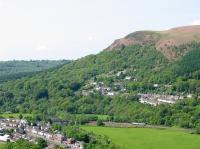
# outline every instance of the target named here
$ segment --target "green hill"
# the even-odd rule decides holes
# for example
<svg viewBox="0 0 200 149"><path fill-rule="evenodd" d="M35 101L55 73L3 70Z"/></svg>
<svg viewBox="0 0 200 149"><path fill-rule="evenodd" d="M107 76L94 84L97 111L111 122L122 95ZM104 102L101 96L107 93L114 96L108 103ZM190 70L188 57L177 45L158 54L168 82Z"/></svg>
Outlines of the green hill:
<svg viewBox="0 0 200 149"><path fill-rule="evenodd" d="M30 75L36 72L43 71L52 68L58 67L67 63L69 62L64 60L59 61L55 61L43 60L41 61L4 61L0 61L0 83L6 81L20 78L24 76Z"/></svg>
<svg viewBox="0 0 200 149"><path fill-rule="evenodd" d="M184 45L189 44L194 41L199 42L200 40L200 25L195 25L197 26L189 26L179 27L163 31L139 31L132 33L128 35L123 38L117 40L106 49L106 50L110 51L111 50L121 49L124 47L133 45L138 44L142 45L150 43L154 44L157 51L161 52L166 58L170 60L174 60L178 58L188 51L186 50L188 49L181 49L181 51L177 51L175 50L176 48Z"/></svg>
<svg viewBox="0 0 200 149"><path fill-rule="evenodd" d="M40 113L45 111L47 114L63 118L69 118L67 113L74 114L99 114L110 115L114 121L130 121L145 122L151 124L160 124L170 126L177 125L183 127L197 127L200 125L198 108L200 108L200 103L198 98L200 89L200 71L199 66L200 44L195 40L197 36L193 39L190 35L189 41L182 44L171 45L170 48L166 48L165 53L168 49L170 54L173 50L178 56L170 58L162 51L158 50L157 42L164 38L154 32L142 32L142 34L136 32L126 37L134 40L141 41L134 44L123 44L118 47L113 46L112 50L105 50L96 55L90 55L72 62L61 67L40 73L36 75L26 77L18 80L6 82L0 86L0 109L2 113L7 111L25 113ZM190 93L194 94L194 99L180 101L173 105L162 105L155 107L139 103L137 93L152 93L161 94L182 95L186 96ZM168 37L174 37L174 34L170 35L168 31ZM159 87L154 87L154 84L159 84ZM99 90L99 86L104 88Z"/></svg>

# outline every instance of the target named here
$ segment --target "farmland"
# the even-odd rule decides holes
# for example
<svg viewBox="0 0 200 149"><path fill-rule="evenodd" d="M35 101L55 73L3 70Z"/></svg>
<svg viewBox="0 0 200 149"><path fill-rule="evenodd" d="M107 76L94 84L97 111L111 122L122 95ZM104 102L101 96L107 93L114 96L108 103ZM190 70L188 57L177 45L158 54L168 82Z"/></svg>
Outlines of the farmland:
<svg viewBox="0 0 200 149"><path fill-rule="evenodd" d="M87 126L82 127L82 128L90 132L94 132L95 134L104 135L108 136L113 142L114 143L120 146L124 149L198 149L200 145L200 136L193 134L191 134L187 131L182 130L173 128L158 129L148 128L117 128L107 127Z"/></svg>

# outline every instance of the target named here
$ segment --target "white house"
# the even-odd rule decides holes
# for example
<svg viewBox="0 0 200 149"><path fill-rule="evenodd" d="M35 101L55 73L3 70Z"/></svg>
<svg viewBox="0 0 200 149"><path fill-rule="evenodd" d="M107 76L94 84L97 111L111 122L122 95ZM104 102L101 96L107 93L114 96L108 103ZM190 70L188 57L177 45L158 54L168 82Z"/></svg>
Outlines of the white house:
<svg viewBox="0 0 200 149"><path fill-rule="evenodd" d="M157 84L152 85L155 87L156 87L160 86Z"/></svg>
<svg viewBox="0 0 200 149"><path fill-rule="evenodd" d="M126 75L125 80L131 80L132 77L131 76L127 76Z"/></svg>
<svg viewBox="0 0 200 149"><path fill-rule="evenodd" d="M145 125L145 123L141 123L133 122L130 124L134 125L138 125L143 126Z"/></svg>
<svg viewBox="0 0 200 149"><path fill-rule="evenodd" d="M114 92L108 92L107 95L112 96L116 95L115 94Z"/></svg>
<svg viewBox="0 0 200 149"><path fill-rule="evenodd" d="M20 122L23 124L28 124L28 121L24 119L23 118Z"/></svg>
<svg viewBox="0 0 200 149"><path fill-rule="evenodd" d="M8 135L2 135L4 136L0 136L0 141L4 141L5 142L10 139L10 136Z"/></svg>
<svg viewBox="0 0 200 149"><path fill-rule="evenodd" d="M165 103L174 104L176 102L174 101L161 99L158 99L159 102Z"/></svg>
<svg viewBox="0 0 200 149"><path fill-rule="evenodd" d="M187 97L188 98L192 98L192 94L188 94Z"/></svg>

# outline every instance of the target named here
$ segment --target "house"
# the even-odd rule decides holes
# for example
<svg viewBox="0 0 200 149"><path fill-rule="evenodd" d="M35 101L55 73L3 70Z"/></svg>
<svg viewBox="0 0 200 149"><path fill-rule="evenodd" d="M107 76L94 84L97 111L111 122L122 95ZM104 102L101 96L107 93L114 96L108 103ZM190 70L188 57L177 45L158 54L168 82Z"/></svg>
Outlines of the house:
<svg viewBox="0 0 200 149"><path fill-rule="evenodd" d="M18 128L14 131L20 134L25 134L25 130L21 128Z"/></svg>
<svg viewBox="0 0 200 149"><path fill-rule="evenodd" d="M144 103L156 106L163 103L169 104L173 104L178 100L184 99L183 98L182 96L172 95L168 95L152 94L138 94L140 98L139 99L140 102L143 103Z"/></svg>
<svg viewBox="0 0 200 149"><path fill-rule="evenodd" d="M28 124L28 121L24 119L23 118L20 122L20 123L25 125Z"/></svg>
<svg viewBox="0 0 200 149"><path fill-rule="evenodd" d="M141 103L148 104L153 106L157 106L157 103L145 100L140 100Z"/></svg>
<svg viewBox="0 0 200 149"><path fill-rule="evenodd" d="M136 78L134 78L133 81L137 82L139 80Z"/></svg>
<svg viewBox="0 0 200 149"><path fill-rule="evenodd" d="M114 92L108 92L107 95L112 96L116 95L115 94Z"/></svg>
<svg viewBox="0 0 200 149"><path fill-rule="evenodd" d="M192 98L193 97L192 94L188 94L187 97L188 98Z"/></svg>
<svg viewBox="0 0 200 149"><path fill-rule="evenodd" d="M33 134L38 134L38 131L34 129L31 131Z"/></svg>
<svg viewBox="0 0 200 149"><path fill-rule="evenodd" d="M6 141L10 140L10 136L6 134L6 135L1 136L0 134L0 141L6 142Z"/></svg>
<svg viewBox="0 0 200 149"><path fill-rule="evenodd" d="M88 96L89 94L90 93L85 90L83 90L82 93L83 96Z"/></svg>
<svg viewBox="0 0 200 149"><path fill-rule="evenodd" d="M11 127L16 127L19 126L15 123L9 123L8 126Z"/></svg>
<svg viewBox="0 0 200 149"><path fill-rule="evenodd" d="M107 91L111 91L111 88L109 87L104 87L103 90Z"/></svg>
<svg viewBox="0 0 200 149"><path fill-rule="evenodd" d="M130 124L134 125L138 125L143 126L145 125L145 123L141 123L133 122Z"/></svg>
<svg viewBox="0 0 200 149"><path fill-rule="evenodd" d="M71 138L69 138L68 140L67 138L67 143L70 144L74 144L75 143L75 139Z"/></svg>
<svg viewBox="0 0 200 149"><path fill-rule="evenodd" d="M159 102L164 103L174 104L176 102L174 101L161 99L158 99Z"/></svg>
<svg viewBox="0 0 200 149"><path fill-rule="evenodd" d="M1 128L0 129L0 133L4 133L5 131L5 129Z"/></svg>
<svg viewBox="0 0 200 149"><path fill-rule="evenodd" d="M153 88L154 87L156 88L160 86L157 84L153 84Z"/></svg>
<svg viewBox="0 0 200 149"><path fill-rule="evenodd" d="M101 90L101 86L100 88L99 86L94 89L97 91Z"/></svg>
<svg viewBox="0 0 200 149"><path fill-rule="evenodd" d="M126 88L122 88L121 91L124 92L126 91Z"/></svg>
<svg viewBox="0 0 200 149"><path fill-rule="evenodd" d="M118 77L124 74L126 74L126 70L122 71L117 72L116 76Z"/></svg>
<svg viewBox="0 0 200 149"><path fill-rule="evenodd" d="M48 139L50 139L54 136L49 133L44 133L44 137Z"/></svg>
<svg viewBox="0 0 200 149"><path fill-rule="evenodd" d="M121 71L119 72L115 75L119 77L122 73Z"/></svg>
<svg viewBox="0 0 200 149"><path fill-rule="evenodd" d="M9 125L8 124L4 122L3 123L2 121L1 126L5 127Z"/></svg>
<svg viewBox="0 0 200 149"><path fill-rule="evenodd" d="M93 82L90 84L94 85L97 85L97 82Z"/></svg>
<svg viewBox="0 0 200 149"><path fill-rule="evenodd" d="M77 141L76 143L75 141L75 145L74 143L75 147L77 147L79 149L83 149L84 147L84 142L82 141Z"/></svg>
<svg viewBox="0 0 200 149"><path fill-rule="evenodd" d="M31 131L33 134L38 134L39 131L40 130L34 127L33 128Z"/></svg>
<svg viewBox="0 0 200 149"><path fill-rule="evenodd" d="M55 134L53 137L53 138L56 142L61 143L65 140L65 137L61 134Z"/></svg>
<svg viewBox="0 0 200 149"><path fill-rule="evenodd" d="M133 78L131 76L127 76L126 75L125 80L131 80Z"/></svg>

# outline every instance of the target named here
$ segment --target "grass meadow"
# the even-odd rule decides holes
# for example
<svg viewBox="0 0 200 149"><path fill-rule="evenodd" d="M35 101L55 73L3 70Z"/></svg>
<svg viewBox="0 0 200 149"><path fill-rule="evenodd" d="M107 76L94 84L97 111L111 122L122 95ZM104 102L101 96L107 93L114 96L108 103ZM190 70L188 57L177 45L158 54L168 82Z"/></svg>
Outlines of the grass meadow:
<svg viewBox="0 0 200 149"><path fill-rule="evenodd" d="M107 127L87 126L83 126L82 128L88 131L93 132L96 134L108 136L113 142L114 143L120 146L124 149L200 149L200 135L192 134L187 131L181 130L182 129L168 128L161 129L151 128L119 128Z"/></svg>
<svg viewBox="0 0 200 149"><path fill-rule="evenodd" d="M5 144L1 142L0 143L0 149L5 149Z"/></svg>

